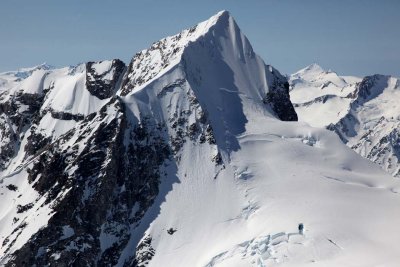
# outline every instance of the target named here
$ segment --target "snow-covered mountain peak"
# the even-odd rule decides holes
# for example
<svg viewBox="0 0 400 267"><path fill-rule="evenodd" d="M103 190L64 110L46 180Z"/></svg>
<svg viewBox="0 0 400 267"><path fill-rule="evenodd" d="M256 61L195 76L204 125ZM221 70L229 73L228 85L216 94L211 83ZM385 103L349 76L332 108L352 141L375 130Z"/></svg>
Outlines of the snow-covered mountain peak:
<svg viewBox="0 0 400 267"><path fill-rule="evenodd" d="M313 63L301 69L300 70L293 74L293 76L297 76L304 75L306 73L318 73L325 72L325 71L321 66L316 63Z"/></svg>
<svg viewBox="0 0 400 267"><path fill-rule="evenodd" d="M224 10L222 10L220 11L206 20L197 24L199 29L200 29L204 32L203 33L207 32L210 28L216 25L218 25L218 27L220 27L230 19L234 20L233 19L233 18L229 12L230 11Z"/></svg>
<svg viewBox="0 0 400 267"><path fill-rule="evenodd" d="M297 79L304 80L309 82L328 81L335 82L341 84L345 83L345 81L335 72L331 70L326 70L316 63L314 63L302 69L291 75L291 79L293 80Z"/></svg>
<svg viewBox="0 0 400 267"><path fill-rule="evenodd" d="M135 55L130 63L128 70L128 78L122 88L120 94L125 95L133 90L136 91L144 87L152 79L158 77L180 63L185 50L194 43L200 43L203 47L207 46L211 50L223 49L220 42L221 38L232 40L231 41L237 49L242 39L246 39L246 44L252 52L251 46L240 30L233 18L228 11L220 11L209 19L198 24L175 35L164 38L152 44L150 48L140 51ZM241 56L238 50L238 56ZM214 53L212 50L210 53Z"/></svg>
<svg viewBox="0 0 400 267"><path fill-rule="evenodd" d="M276 69L264 63L228 12L222 11L208 20L178 34L161 40L135 55L127 68L121 60L90 62L55 70L37 70L25 79L5 85L0 97L0 221L0 265L11 266L266 266L312 266L325 263L336 266L355 261L360 264L394 262L398 259L397 213L399 202L396 194L400 185L374 165L352 152L332 133L322 129L314 129L297 120L289 95L289 82ZM329 79L322 72L320 79ZM317 87L324 93L329 89Z"/></svg>
<svg viewBox="0 0 400 267"><path fill-rule="evenodd" d="M148 49L140 52L134 56L127 70L126 77L118 94L122 96L134 95L144 90L156 90L156 94L164 94L165 89L172 90L169 85L188 83L196 99L215 111L214 115L224 113L228 117L228 112L220 109L231 101L236 104L230 104L231 124L227 123L226 127L237 124L238 118L243 116L243 105L239 105L239 99L244 96L257 102L266 113L284 120L297 120L296 115L288 97L289 86L286 79L275 69L271 66L267 66L259 56L255 54L251 45L234 20L227 11L223 11L205 21L174 36L165 38L155 43ZM222 91L228 92L232 99L219 97ZM238 112L242 115L235 118L231 115ZM163 80L162 87L159 81ZM164 77L169 77L167 82Z"/></svg>
<svg viewBox="0 0 400 267"><path fill-rule="evenodd" d="M306 67L291 75L289 79L289 82L291 86L291 98L294 103L306 103L320 97L332 95L337 95L344 97L353 92L355 84L362 79L348 76L342 77L335 72L330 70L327 71L315 63Z"/></svg>

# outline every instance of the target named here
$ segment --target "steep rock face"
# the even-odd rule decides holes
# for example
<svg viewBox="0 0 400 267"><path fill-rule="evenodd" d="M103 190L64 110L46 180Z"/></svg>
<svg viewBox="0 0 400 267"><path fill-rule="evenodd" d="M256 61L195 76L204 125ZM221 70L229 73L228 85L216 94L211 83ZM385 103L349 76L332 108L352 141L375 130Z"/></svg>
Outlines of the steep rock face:
<svg viewBox="0 0 400 267"><path fill-rule="evenodd" d="M304 69L291 76L291 97L297 101L294 105L301 119L317 127L324 127L337 133L341 140L362 156L378 164L395 177L399 177L400 165L400 153L398 144L400 140L398 133L400 111L395 103L399 93L399 80L393 77L381 75L366 76L362 79L334 76L330 72L326 72L312 64L312 66ZM329 90L321 85L321 80L323 84L331 83ZM303 98L309 101L301 101L303 93ZM336 81L336 86L331 85Z"/></svg>
<svg viewBox="0 0 400 267"><path fill-rule="evenodd" d="M35 91L44 95L35 120L24 128L16 151L1 174L0 195L0 264L10 266L212 266L219 264L253 266L257 264L297 263L312 264L316 261L331 261L337 266L364 255L365 248L375 251L383 243L388 244L388 253L369 255L373 259L396 259L398 238L392 229L400 223L395 211L399 202L393 195L399 187L378 168L351 152L330 132L311 128L297 122L285 123L280 120L297 120L289 99L287 80L255 54L249 42L228 12L221 12L208 20L177 35L163 39L135 56L125 71L117 61L90 63L62 69L50 70ZM300 221L312 230L303 236L296 233ZM379 224L365 218L371 215L386 219ZM349 249L339 250L332 242L346 244ZM348 215L357 213L357 219L349 220ZM315 255L316 246L324 251ZM7 88L7 96L14 90ZM293 254L285 255L295 247ZM387 210L380 209L385 203ZM374 238L375 243L366 242Z"/></svg>
<svg viewBox="0 0 400 267"><path fill-rule="evenodd" d="M0 149L0 169L4 170L10 160L16 154L20 141L31 124L38 121L41 106L44 100L44 95L47 89L48 88L41 88L41 90L35 90L31 92L28 90L24 90L24 87L31 86L42 87L43 81L47 75L47 71L39 69L30 76L18 87L13 90L6 90L1 92L0 101L0 116L2 123L0 127L0 134L1 138ZM36 84L30 84L36 82Z"/></svg>
<svg viewBox="0 0 400 267"><path fill-rule="evenodd" d="M92 122L88 120L79 125L77 131L72 130L55 142L31 162L27 170L29 182L38 193L40 198L44 198L44 204L52 203L54 214L48 222L48 226L40 230L32 237L32 241L26 244L15 254L15 259L8 265L29 266L36 264L43 265L48 263L57 264L57 260L51 258L57 251L64 254L60 261L60 266L67 266L73 263L84 266L91 263L78 256L77 250L83 247L86 254L94 254L98 246L97 242L91 238L96 231L90 224L88 219L89 215L92 220L100 220L105 216L100 207L107 204L97 193L103 190L109 190L110 184L100 173L110 171L110 166L114 162L105 162L115 148L113 140L118 143L120 128L122 123L121 114L119 111L114 118L103 118L99 115L91 120L96 121L109 119L109 121L101 122L97 130L90 136L91 128L82 126ZM100 177L94 188L88 188L86 184L91 177ZM82 149L79 139L89 141ZM70 261L64 262L65 255L70 255ZM83 201L83 194L87 194L87 202ZM90 150L92 145L96 145L96 150ZM100 208L93 209L95 204ZM78 153L79 149L83 152ZM43 251L45 246L47 250Z"/></svg>
<svg viewBox="0 0 400 267"><path fill-rule="evenodd" d="M125 64L120 60L117 59L112 61L92 62L86 63L86 87L89 92L94 95L101 99L109 98L114 95L114 91L116 90L116 85L120 78L125 68Z"/></svg>
<svg viewBox="0 0 400 267"><path fill-rule="evenodd" d="M34 234L42 227L53 214L68 216L74 212L76 195L63 201L67 191L79 186L71 176L68 168L76 168L81 157L78 144L86 136L90 134L89 128L84 132L78 130L91 123L96 113L89 113L99 104L97 112L103 113L100 108L104 105L98 97L92 95L84 85L85 69L80 65L72 68L53 69L41 66L26 70L1 74L2 79L6 81L1 89L1 117L5 123L1 126L2 148L1 166L3 171L1 177L2 188L11 188L10 192L4 196L6 203L12 198L16 198L15 210L3 210L2 217L2 226L1 241L2 245L1 249L5 256L9 256L15 250L15 246L20 247ZM59 233L57 223L42 230L48 234L37 233L45 240L38 238L36 243L22 249L21 259L16 258L17 265L30 266L37 261L43 261L44 254L40 250L40 246L44 242L52 240ZM110 82L115 84L115 80L119 79L117 74L111 79L98 76L97 84ZM106 142L106 131L103 126L99 135L102 140ZM83 169L96 159L94 155L89 162L81 163ZM81 104L77 101L78 95L88 101ZM57 213L55 207L60 207L62 212ZM101 160L97 163L96 168L101 167ZM67 205L69 209L61 208L63 204ZM113 68L113 63L118 61L112 61L109 65ZM102 101L108 103L110 98ZM33 217L36 212L38 217ZM97 140L92 138L90 142ZM111 127L116 127L115 123Z"/></svg>
<svg viewBox="0 0 400 267"><path fill-rule="evenodd" d="M97 115L91 118L89 117L77 126L77 130L72 130L62 137L30 164L28 179L36 191L47 200L43 203L52 203L54 215L48 220L48 226L40 230L20 249L14 255L15 259L11 260L8 265L26 266L50 264L56 266L89 266L97 265L104 266L117 264L119 249L129 240L129 227L140 219L157 194L160 174L159 167L169 156L169 149L160 136L154 136L159 131L151 130L153 126L142 123L132 128L128 128L122 105L118 98L113 98L107 105L103 106ZM116 242L105 244L102 236L114 237ZM124 142L127 134L131 141L125 149Z"/></svg>
<svg viewBox="0 0 400 267"><path fill-rule="evenodd" d="M15 152L15 147L14 145L17 141L18 136L15 133L12 127L12 125L9 121L8 116L3 113L3 114L0 115L0 140L1 144L0 149L0 169L4 169L6 165L6 164L14 154Z"/></svg>
<svg viewBox="0 0 400 267"><path fill-rule="evenodd" d="M356 100L351 103L353 109L354 109L379 96L389 85L390 76L378 75L376 75L364 77L360 83L357 86L353 96ZM397 81L394 86L396 87L398 86Z"/></svg>
<svg viewBox="0 0 400 267"><path fill-rule="evenodd" d="M2 231L2 263L12 266L50 265L55 266L141 266L151 261L158 241L147 229L169 188L177 179L177 173L187 162L186 150L195 150L204 157L204 163L211 171L203 178L213 180L223 171L230 152L240 149L235 136L244 132L247 120L242 95L255 100L253 104L262 106L264 115L272 119L295 120L296 116L289 98L286 79L270 66L266 65L253 51L247 39L227 12L221 12L212 18L174 36L165 38L134 56L128 68L119 60L92 62L62 69L35 69L15 79L8 74L3 74L14 87L5 87L1 109L4 122L2 133L3 182L8 189L6 198L18 198L15 209L4 211L2 223L9 226ZM176 230L172 227L169 232L172 236Z"/></svg>
<svg viewBox="0 0 400 267"><path fill-rule="evenodd" d="M0 136L3 141L0 143L1 151L0 169L4 169L10 163L10 159L18 153L19 147L23 142L28 155L32 155L50 141L72 128L74 123L63 123L64 120L72 120L76 121L83 120L85 116L97 110L99 106L103 105L107 99L113 95L117 82L122 76L124 65L120 60L86 63L86 71L81 64L73 68L53 69L45 65L41 65L35 68L1 74L1 79L5 81L0 88L0 116L3 123L0 130ZM102 73L95 72L96 69ZM97 88L95 93L93 88Z"/></svg>
<svg viewBox="0 0 400 267"><path fill-rule="evenodd" d="M297 121L298 117L293 106L292 102L290 101L289 88L289 84L287 80L275 69L271 66L267 66L269 71L268 73L269 79L268 77L270 91L269 91L264 99L264 103L270 103L273 110L282 121Z"/></svg>

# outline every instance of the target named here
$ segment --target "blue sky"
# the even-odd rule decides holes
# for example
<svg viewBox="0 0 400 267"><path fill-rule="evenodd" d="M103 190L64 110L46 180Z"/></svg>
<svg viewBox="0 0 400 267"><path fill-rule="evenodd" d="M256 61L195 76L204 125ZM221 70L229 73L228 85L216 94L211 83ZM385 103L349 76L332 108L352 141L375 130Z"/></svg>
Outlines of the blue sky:
<svg viewBox="0 0 400 267"><path fill-rule="evenodd" d="M230 11L258 54L269 64L273 65L283 73L291 73L314 62L325 68L334 70L341 74L362 76L376 73L389 74L400 76L400 0L274 0L204 0L200 1L156 0L128 1L96 0L72 0L66 1L44 0L27 1L15 0L1 0L0 5L0 71L12 70L21 67L33 66L44 62L56 66L74 65L86 61L119 58L127 62L136 52L145 48L155 41L165 36L174 34L207 18L222 9Z"/></svg>

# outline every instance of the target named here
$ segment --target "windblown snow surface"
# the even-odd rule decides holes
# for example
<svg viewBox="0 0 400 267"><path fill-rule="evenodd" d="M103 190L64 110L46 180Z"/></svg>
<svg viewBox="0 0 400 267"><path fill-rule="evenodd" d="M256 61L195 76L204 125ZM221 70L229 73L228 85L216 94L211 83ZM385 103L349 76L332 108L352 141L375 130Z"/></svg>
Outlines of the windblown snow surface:
<svg viewBox="0 0 400 267"><path fill-rule="evenodd" d="M111 63L95 63L95 75L86 75L84 67L44 70L40 67L18 81L16 72L1 74L0 79L11 86L1 86L5 98L13 95L11 90L19 90L24 82L31 84L29 91L47 88L36 127L65 153L69 153L66 161L68 182L56 196L47 201L48 194L37 191L28 177L35 160L45 149L30 155L24 150L30 130L20 130L20 144L1 174L0 195L0 263L23 262L19 257L27 255L25 259L57 266L84 255L85 266L102 266L99 260L106 260L116 266L374 266L398 266L400 259L400 183L371 162L361 157L345 145L336 134L324 129L310 127L307 123L281 120L278 103L271 100L270 95L285 88L286 79L254 53L250 44L227 11L223 11L195 27L156 43L152 47L137 54L108 94L90 94L87 81L98 76L111 80L105 73L113 71ZM98 215L90 228L99 235L84 236L82 217L75 222L73 209L67 222L53 218L63 211L57 209L75 188L67 187L83 177L74 175L78 168L69 149L76 147L76 153L91 153L84 149L93 134L100 135L99 128L114 122L129 129L147 120L162 128L159 135L172 147L173 155L161 163L158 190L150 202L121 203L120 210L139 219L125 224L112 224ZM74 208L79 216L86 204L97 191L91 188L92 181L108 181L89 176L82 198ZM124 146L150 144L156 140L149 135L132 139L125 133L121 142ZM80 114L86 119L66 120L41 111L50 109L74 115ZM40 234L59 222L58 238L48 240ZM128 181L118 182L117 191L111 191L110 196L128 191ZM110 165L113 148L110 144L103 166ZM89 207L101 210L107 203L104 196L97 208L94 204ZM298 226L301 222L304 226L304 233L299 233ZM115 210L108 209L100 214L114 214ZM32 203L33 207L21 210L27 203ZM111 260L106 252L114 248ZM146 209L141 203L151 203ZM72 206L63 205L64 211ZM144 199L152 198L150 192ZM139 160L136 164L147 164Z"/></svg>

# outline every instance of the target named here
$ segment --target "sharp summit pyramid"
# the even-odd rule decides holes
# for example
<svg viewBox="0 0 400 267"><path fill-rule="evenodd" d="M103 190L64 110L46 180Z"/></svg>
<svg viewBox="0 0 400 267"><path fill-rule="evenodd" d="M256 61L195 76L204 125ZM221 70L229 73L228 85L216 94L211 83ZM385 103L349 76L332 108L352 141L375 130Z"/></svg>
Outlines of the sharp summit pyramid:
<svg viewBox="0 0 400 267"><path fill-rule="evenodd" d="M227 11L222 11L209 19L176 35L162 39L134 56L128 66L120 60L90 62L60 69L40 66L0 74L0 265L13 266L346 266L351 263L360 266L395 266L399 261L399 230L400 184L374 164L353 152L334 133L299 122L290 98L288 79L263 61L253 50L250 43Z"/></svg>

